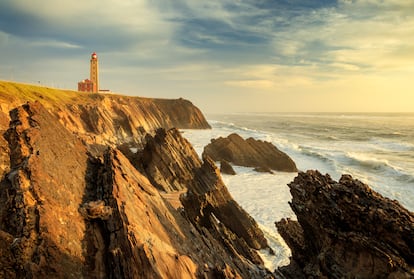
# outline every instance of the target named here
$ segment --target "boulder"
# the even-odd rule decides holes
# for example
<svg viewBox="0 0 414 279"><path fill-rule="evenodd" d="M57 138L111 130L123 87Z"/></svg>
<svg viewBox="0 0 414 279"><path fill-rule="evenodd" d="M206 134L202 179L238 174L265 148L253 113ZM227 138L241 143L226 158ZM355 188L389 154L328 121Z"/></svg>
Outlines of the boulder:
<svg viewBox="0 0 414 279"><path fill-rule="evenodd" d="M278 171L293 172L297 172L296 166L293 160L285 153L279 150L279 149L269 142L249 138L245 140L237 134L234 133L225 138L221 137L217 139L212 139L210 144L204 147L203 157L208 156L215 161L220 161L225 160L236 165L256 168L257 167L270 169Z"/></svg>
<svg viewBox="0 0 414 279"><path fill-rule="evenodd" d="M384 197L374 191L367 185L353 178L349 175L343 175L338 183L327 175L323 175L316 171L308 171L299 174L289 186L292 197L291 206L297 217L298 221L288 220L282 220L276 223L279 232L292 250L291 265L280 270L288 278L300 278L296 276L290 277L289 274L301 274L306 278L414 278L414 214L403 207L396 201Z"/></svg>
<svg viewBox="0 0 414 279"><path fill-rule="evenodd" d="M236 173L235 171L229 162L225 160L222 160L220 163L220 172L224 174L232 175L236 175Z"/></svg>

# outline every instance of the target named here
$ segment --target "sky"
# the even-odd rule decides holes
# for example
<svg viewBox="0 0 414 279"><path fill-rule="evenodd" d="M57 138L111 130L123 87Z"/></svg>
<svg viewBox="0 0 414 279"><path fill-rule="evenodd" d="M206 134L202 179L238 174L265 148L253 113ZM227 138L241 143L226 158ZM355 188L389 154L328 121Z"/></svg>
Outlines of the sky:
<svg viewBox="0 0 414 279"><path fill-rule="evenodd" d="M207 1L189 0L71 0L0 0L0 80L8 80L76 90L78 81L89 77L89 60L92 52L97 52L100 66L100 88L123 94L150 97L189 99L206 113L243 112L414 112L414 0L211 0Z"/></svg>

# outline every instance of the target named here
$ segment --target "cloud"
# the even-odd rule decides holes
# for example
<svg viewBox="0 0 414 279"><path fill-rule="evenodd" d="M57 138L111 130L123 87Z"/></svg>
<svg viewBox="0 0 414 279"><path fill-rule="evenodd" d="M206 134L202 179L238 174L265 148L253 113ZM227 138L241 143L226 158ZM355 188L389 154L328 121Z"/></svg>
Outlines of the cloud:
<svg viewBox="0 0 414 279"><path fill-rule="evenodd" d="M94 0L88 1L71 1L55 0L51 1L5 0L0 3L0 30L18 37L33 38L48 40L65 41L71 44L89 48L96 46L101 50L108 50L118 48L124 50L144 41L157 41L165 39L169 35L170 24L166 24L160 17L158 12L153 10L151 6L145 1L118 1L108 0L98 1Z"/></svg>
<svg viewBox="0 0 414 279"><path fill-rule="evenodd" d="M45 47L58 48L71 49L75 49L82 48L78 45L77 45L70 43L60 41L52 40L44 40L42 41L34 41L30 42L30 46L37 47Z"/></svg>
<svg viewBox="0 0 414 279"><path fill-rule="evenodd" d="M414 48L414 2L399 0L320 0L316 1L302 0L218 0L204 1L182 0L167 1L131 0L101 0L79 1L49 0L1 0L0 5L0 56L3 71L12 68L25 72L22 77L31 75L35 79L62 79L65 83L74 84L87 73L89 53L96 50L100 55L102 79L110 87L133 94L135 86L170 97L175 94L208 103L212 91L224 94L271 94L314 94L319 90L326 91L336 84L345 88L346 83L354 79L362 87L363 81L359 76L375 79L399 72L400 80L408 79L413 70ZM35 67L44 69L30 73ZM199 91L211 93L198 96Z"/></svg>

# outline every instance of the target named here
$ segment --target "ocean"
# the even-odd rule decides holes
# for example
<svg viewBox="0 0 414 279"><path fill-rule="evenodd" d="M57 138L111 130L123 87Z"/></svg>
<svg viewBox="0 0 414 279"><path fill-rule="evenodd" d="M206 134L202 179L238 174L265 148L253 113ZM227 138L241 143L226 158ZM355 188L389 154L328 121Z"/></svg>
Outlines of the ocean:
<svg viewBox="0 0 414 279"><path fill-rule="evenodd" d="M201 157L204 146L208 144L212 138L225 137L232 133L237 133L245 138L251 137L271 142L294 160L299 170L318 169L322 174L329 173L333 179L338 180L342 174L349 174L367 184L373 189L388 198L397 200L410 211L414 211L414 113L397 114L331 113L269 113L208 115L208 121L213 128L209 130L183 130L183 134L192 144ZM282 218L296 218L288 204L291 198L287 184L293 180L296 174L279 172L272 174L254 172L251 168L235 167L237 176L222 175L225 183L234 199L258 222L275 253L271 255L265 251L261 253L267 267L272 270L289 263L290 250L277 232L274 223Z"/></svg>

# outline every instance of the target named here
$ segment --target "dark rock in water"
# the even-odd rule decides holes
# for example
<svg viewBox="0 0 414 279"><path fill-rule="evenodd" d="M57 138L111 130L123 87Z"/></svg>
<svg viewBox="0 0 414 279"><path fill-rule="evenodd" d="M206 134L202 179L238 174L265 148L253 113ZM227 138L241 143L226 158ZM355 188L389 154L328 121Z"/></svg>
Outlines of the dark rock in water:
<svg viewBox="0 0 414 279"><path fill-rule="evenodd" d="M214 161L218 161L225 160L239 166L267 168L278 171L294 172L298 171L294 162L287 154L277 149L272 143L264 141L256 140L252 138L245 140L237 134L232 134L225 138L212 139L210 144L209 144L204 148L203 157L207 156L211 157Z"/></svg>
<svg viewBox="0 0 414 279"><path fill-rule="evenodd" d="M232 175L236 175L236 173L235 171L228 161L224 160L223 159L220 163L220 172L224 174Z"/></svg>
<svg viewBox="0 0 414 279"><path fill-rule="evenodd" d="M291 206L297 217L298 221L282 220L276 223L278 230L292 250L292 257L290 266L279 269L287 278L300 278L291 274L302 274L301 276L317 278L414 278L414 214L403 207L397 202L384 197L372 190L365 184L347 175L343 175L339 182L332 180L329 175L325 176L316 171L309 171L305 173L300 173L289 186L292 197Z"/></svg>

